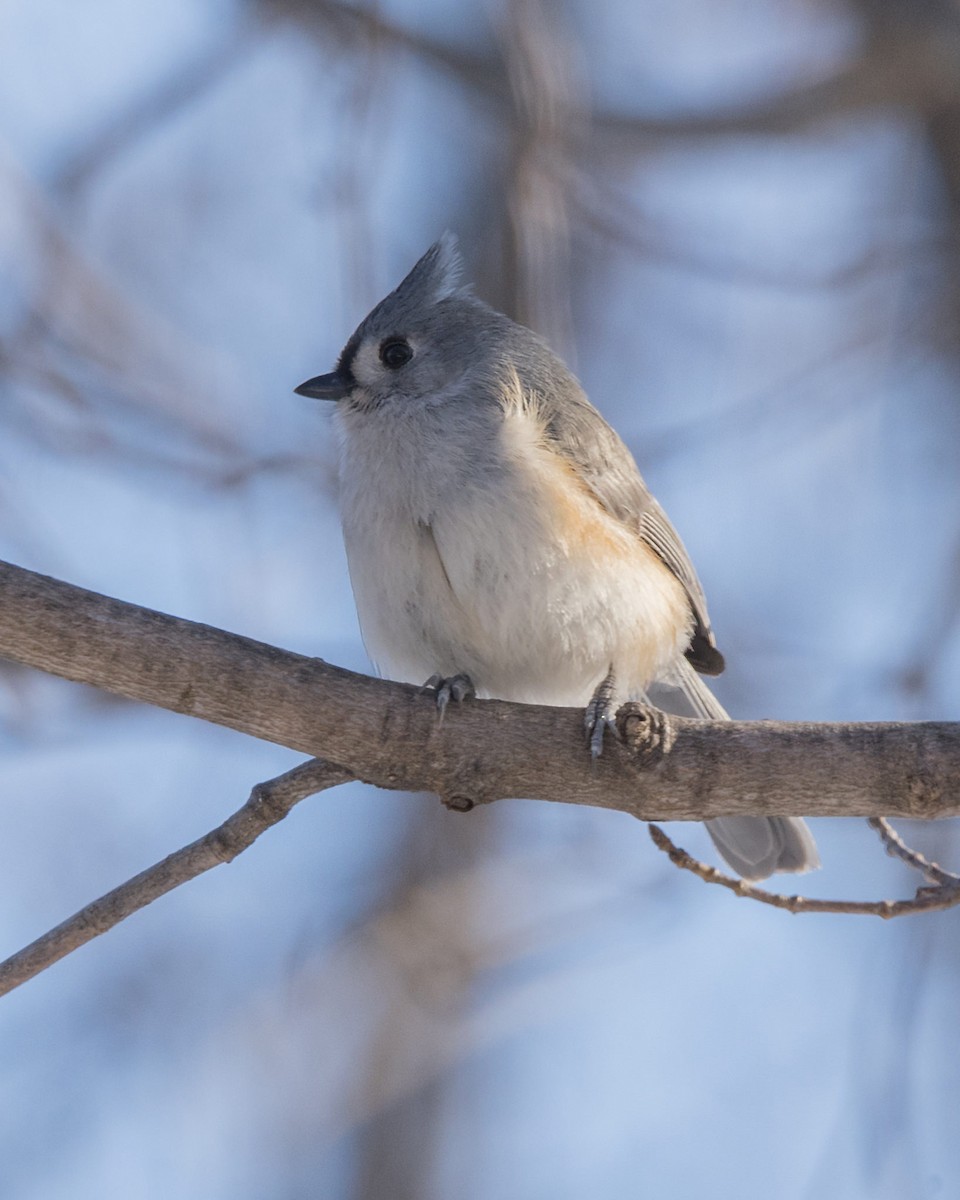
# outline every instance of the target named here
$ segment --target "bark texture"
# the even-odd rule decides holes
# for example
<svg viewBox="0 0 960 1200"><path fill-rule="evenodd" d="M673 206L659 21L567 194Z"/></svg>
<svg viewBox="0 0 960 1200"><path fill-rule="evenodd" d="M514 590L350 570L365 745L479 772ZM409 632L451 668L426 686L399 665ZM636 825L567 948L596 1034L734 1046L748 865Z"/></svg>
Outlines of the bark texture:
<svg viewBox="0 0 960 1200"><path fill-rule="evenodd" d="M771 722L700 722L671 717L631 704L619 713L620 742L609 739L603 756L594 764L586 750L581 711L480 700L452 706L441 724L432 697L410 686L378 680L237 635L113 599L0 562L0 656L125 697L226 726L338 764L352 776L386 789L430 791L459 811L510 796L615 808L646 820L698 820L730 814L944 817L960 813L960 724L946 722L827 724Z"/></svg>

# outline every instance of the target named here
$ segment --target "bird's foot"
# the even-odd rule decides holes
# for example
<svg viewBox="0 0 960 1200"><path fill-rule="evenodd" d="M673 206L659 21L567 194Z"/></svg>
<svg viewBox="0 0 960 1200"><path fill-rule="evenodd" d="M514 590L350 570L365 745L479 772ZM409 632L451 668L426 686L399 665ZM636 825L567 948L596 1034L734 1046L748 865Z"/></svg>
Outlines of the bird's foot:
<svg viewBox="0 0 960 1200"><path fill-rule="evenodd" d="M616 687L614 674L612 669L599 684L585 710L584 723L592 759L596 760L602 754L604 734L609 728L614 736L618 736L616 721Z"/></svg>
<svg viewBox="0 0 960 1200"><path fill-rule="evenodd" d="M450 677L444 677L439 674L434 674L423 684L421 691L432 690L435 694L436 704L441 722L446 709L451 700L458 704L477 695L471 678L466 674L460 673Z"/></svg>

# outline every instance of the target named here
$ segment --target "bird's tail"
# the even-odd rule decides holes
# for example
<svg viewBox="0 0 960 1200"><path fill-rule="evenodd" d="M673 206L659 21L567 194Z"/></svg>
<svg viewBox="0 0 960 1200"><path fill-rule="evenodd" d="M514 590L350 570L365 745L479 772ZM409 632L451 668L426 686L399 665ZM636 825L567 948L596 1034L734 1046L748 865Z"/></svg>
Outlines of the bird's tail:
<svg viewBox="0 0 960 1200"><path fill-rule="evenodd" d="M819 867L820 861L814 839L802 818L731 816L706 821L706 828L723 859L745 880L759 880L778 872L802 873ZM729 715L689 663L683 660L673 685L654 685L648 692L652 704L684 716L692 716L713 720L730 720Z"/></svg>

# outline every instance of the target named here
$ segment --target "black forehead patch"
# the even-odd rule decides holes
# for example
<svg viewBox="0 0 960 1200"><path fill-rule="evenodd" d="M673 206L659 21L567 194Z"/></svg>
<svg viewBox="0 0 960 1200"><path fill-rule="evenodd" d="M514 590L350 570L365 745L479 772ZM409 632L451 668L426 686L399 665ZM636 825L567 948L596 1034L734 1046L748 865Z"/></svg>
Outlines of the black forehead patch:
<svg viewBox="0 0 960 1200"><path fill-rule="evenodd" d="M350 338L342 350L337 363L337 373L352 377L352 366L355 359L362 339L359 328Z"/></svg>

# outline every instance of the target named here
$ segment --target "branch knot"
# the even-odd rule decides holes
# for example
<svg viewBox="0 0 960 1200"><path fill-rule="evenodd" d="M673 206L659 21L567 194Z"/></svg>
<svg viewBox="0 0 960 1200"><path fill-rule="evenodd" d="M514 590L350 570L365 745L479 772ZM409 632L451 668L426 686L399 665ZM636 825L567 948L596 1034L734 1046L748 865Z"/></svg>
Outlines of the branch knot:
<svg viewBox="0 0 960 1200"><path fill-rule="evenodd" d="M465 813L471 811L475 806L475 801L469 796L462 794L452 794L447 796L441 796L441 800L445 807L451 811Z"/></svg>

